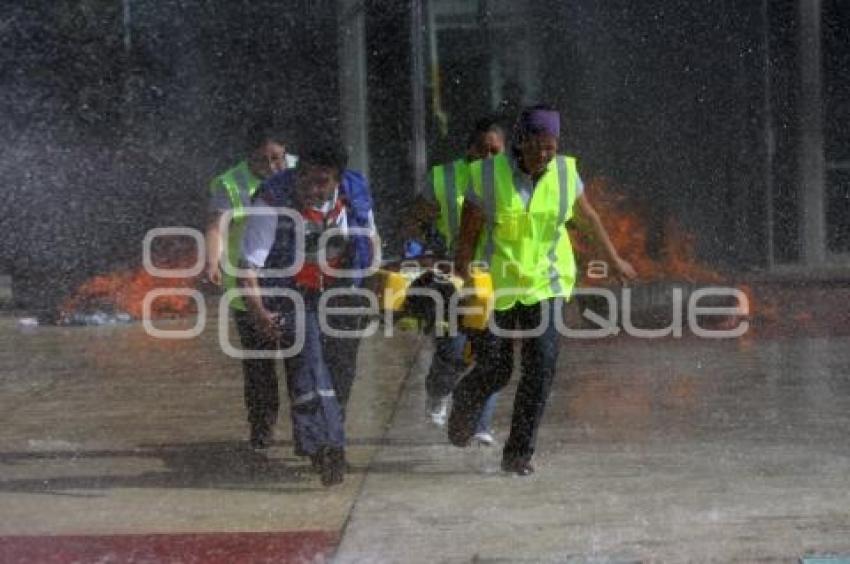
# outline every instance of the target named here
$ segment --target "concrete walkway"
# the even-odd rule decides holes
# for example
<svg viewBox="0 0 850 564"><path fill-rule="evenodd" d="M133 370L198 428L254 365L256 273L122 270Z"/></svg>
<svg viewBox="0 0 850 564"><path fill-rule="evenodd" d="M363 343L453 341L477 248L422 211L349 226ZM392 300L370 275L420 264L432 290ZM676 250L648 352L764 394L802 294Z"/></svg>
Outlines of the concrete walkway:
<svg viewBox="0 0 850 564"><path fill-rule="evenodd" d="M407 333L394 339L390 350L382 338L367 339L361 351L361 376L355 385L350 407L348 458L353 469L342 486L324 489L306 461L293 455L288 410L282 407L274 447L262 455L247 448L240 363L221 354L213 323L199 338L182 341L153 339L137 324L102 327L17 327L14 318L0 320L0 562L81 561L191 561L298 561L333 551L372 457L381 444L401 386L415 358L416 337ZM179 322L164 328L181 329ZM141 534L143 542L132 541Z"/></svg>
<svg viewBox="0 0 850 564"><path fill-rule="evenodd" d="M81 328L19 328L13 319L3 318L0 329L0 562L187 562L320 561L328 556L339 562L582 562L795 561L805 555L850 554L850 337L643 341L625 338L596 343L564 342L558 375L538 443L537 474L525 479L501 473L499 448L455 449L425 417L423 339L411 334L371 337L364 344L349 417L351 472L342 486L324 489L304 461L292 455L287 409L283 408L275 445L265 457L246 449L239 363L221 355L212 325L197 339L174 341L151 340L139 325ZM498 439L505 440L516 378L502 396L496 419Z"/></svg>
<svg viewBox="0 0 850 564"><path fill-rule="evenodd" d="M604 344L563 344L558 375L538 443L537 474L523 479L499 471L500 450L484 447L457 449L446 444L443 433L430 428L422 414L423 386L417 378L409 382L386 442L373 463L338 552L338 562L585 562L794 561L806 554L850 553L850 338L745 342L668 341L646 342L622 339ZM513 388L503 395L496 423L503 441L508 426Z"/></svg>

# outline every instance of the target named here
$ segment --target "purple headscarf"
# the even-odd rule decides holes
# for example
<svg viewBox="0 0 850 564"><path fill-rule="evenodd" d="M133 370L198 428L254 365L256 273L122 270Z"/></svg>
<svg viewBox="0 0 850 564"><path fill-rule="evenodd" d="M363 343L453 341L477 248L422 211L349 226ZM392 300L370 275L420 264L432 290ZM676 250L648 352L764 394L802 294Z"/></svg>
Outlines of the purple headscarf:
<svg viewBox="0 0 850 564"><path fill-rule="evenodd" d="M550 134L557 138L560 134L560 115L558 111L542 106L532 106L522 110L517 120L516 127L516 132L522 137L535 134L544 133Z"/></svg>

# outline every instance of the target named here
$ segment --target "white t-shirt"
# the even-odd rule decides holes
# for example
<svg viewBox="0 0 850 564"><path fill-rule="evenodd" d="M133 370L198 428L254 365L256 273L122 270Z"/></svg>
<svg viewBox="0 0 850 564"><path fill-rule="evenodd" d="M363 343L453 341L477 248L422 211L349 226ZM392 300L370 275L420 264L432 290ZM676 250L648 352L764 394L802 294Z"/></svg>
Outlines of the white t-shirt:
<svg viewBox="0 0 850 564"><path fill-rule="evenodd" d="M513 175L513 183L516 190L523 203L527 207L535 188L535 183L531 175L526 174L519 166L515 158L508 157L509 162ZM465 194L465 198L480 207L484 207L481 199L475 192L471 184L467 188ZM577 175L576 191L575 198L577 199L584 193L584 184L580 176Z"/></svg>

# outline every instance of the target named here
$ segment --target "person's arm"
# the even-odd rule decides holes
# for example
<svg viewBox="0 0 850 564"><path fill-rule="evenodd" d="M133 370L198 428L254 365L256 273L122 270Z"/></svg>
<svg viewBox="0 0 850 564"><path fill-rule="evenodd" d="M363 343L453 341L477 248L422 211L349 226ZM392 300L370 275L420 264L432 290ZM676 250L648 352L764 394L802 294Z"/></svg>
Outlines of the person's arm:
<svg viewBox="0 0 850 564"><path fill-rule="evenodd" d="M600 244L609 262L621 276L627 279L633 279L638 276L631 264L620 257L600 219L598 214L591 204L585 193L582 193L576 200L581 221L577 224L591 230Z"/></svg>
<svg viewBox="0 0 850 564"><path fill-rule="evenodd" d="M280 331L276 316L265 307L260 292L260 286L258 280L256 269L251 264L246 261L242 261L241 266L243 270L243 275L238 278L238 285L246 292L243 298L247 308L253 319L260 333L261 333L271 340L278 340L280 337Z"/></svg>
<svg viewBox="0 0 850 564"><path fill-rule="evenodd" d="M469 267L474 255L475 247L485 223L485 218L483 210L468 197L464 201L461 214L461 218L455 256L455 264L456 274L465 280L469 280Z"/></svg>
<svg viewBox="0 0 850 564"><path fill-rule="evenodd" d="M422 226L434 222L439 213L439 207L436 202L432 202L419 195L414 202L402 225L402 235L406 238L414 238L422 236Z"/></svg>
<svg viewBox="0 0 850 564"><path fill-rule="evenodd" d="M231 203L225 186L220 179L214 179L210 187L211 193L208 208L208 217L205 240L206 252L206 266L205 273L208 280L219 287L222 283L221 257L226 244L223 238L224 230L222 223L223 214L231 209Z"/></svg>
<svg viewBox="0 0 850 564"><path fill-rule="evenodd" d="M401 229L403 238L410 239L422 237L423 226L433 223L438 216L440 210L433 183L433 177L430 172L424 180L424 190L415 198L414 202L409 211L405 216Z"/></svg>
<svg viewBox="0 0 850 564"><path fill-rule="evenodd" d="M223 248L221 224L222 213L218 211L212 211L208 221L205 235L206 251L206 268L205 273L208 280L217 286L222 285L222 275L220 265L221 256Z"/></svg>
<svg viewBox="0 0 850 564"><path fill-rule="evenodd" d="M277 223L277 217L273 215L262 215L258 213L254 213L247 216L242 242L242 257L240 264L242 272L238 279L238 286L246 291L244 301L259 330L270 339L279 339L280 333L276 316L266 308L261 296L257 271L264 266L273 246ZM261 200L254 204L257 208L267 205Z"/></svg>

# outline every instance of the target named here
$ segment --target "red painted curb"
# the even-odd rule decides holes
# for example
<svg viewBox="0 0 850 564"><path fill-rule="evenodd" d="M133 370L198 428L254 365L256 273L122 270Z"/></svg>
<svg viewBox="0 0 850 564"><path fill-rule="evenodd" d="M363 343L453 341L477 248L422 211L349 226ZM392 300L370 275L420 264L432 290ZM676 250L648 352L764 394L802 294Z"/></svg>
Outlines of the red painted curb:
<svg viewBox="0 0 850 564"><path fill-rule="evenodd" d="M43 563L58 564L86 562L131 563L190 563L223 564L263 562L268 563L288 563L323 562L329 557L339 541L338 533L325 531L293 531L266 533L219 533L173 534L40 536L0 536L0 563Z"/></svg>

